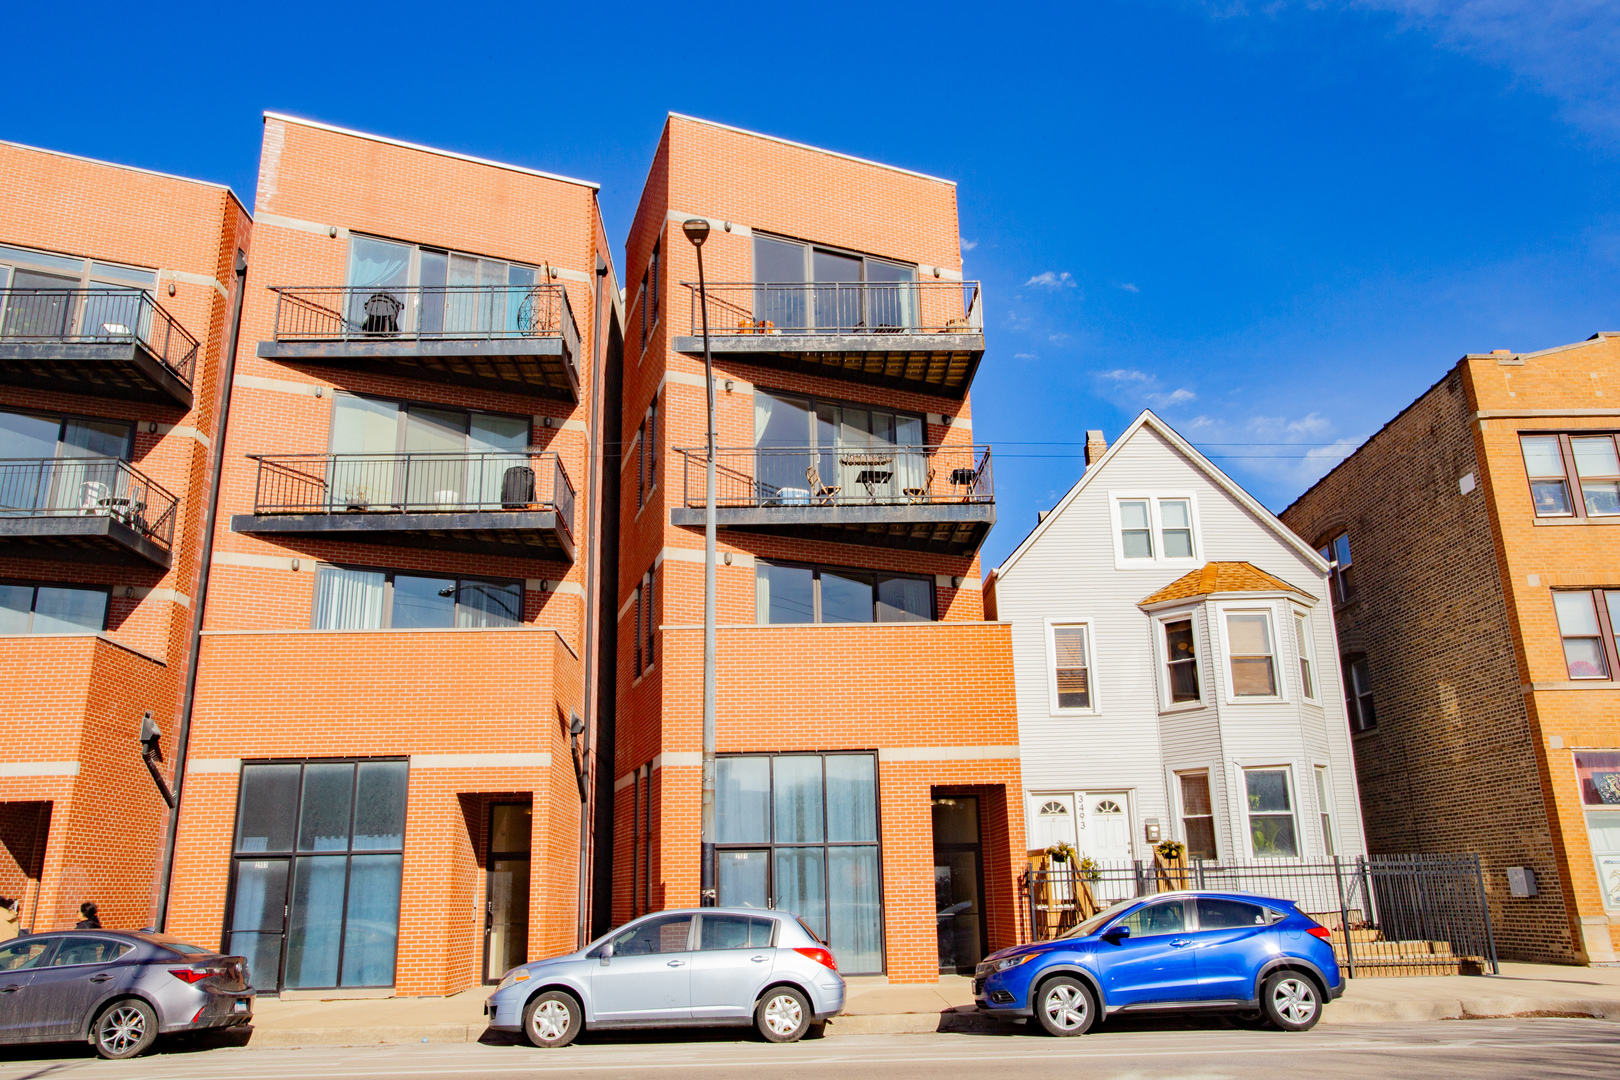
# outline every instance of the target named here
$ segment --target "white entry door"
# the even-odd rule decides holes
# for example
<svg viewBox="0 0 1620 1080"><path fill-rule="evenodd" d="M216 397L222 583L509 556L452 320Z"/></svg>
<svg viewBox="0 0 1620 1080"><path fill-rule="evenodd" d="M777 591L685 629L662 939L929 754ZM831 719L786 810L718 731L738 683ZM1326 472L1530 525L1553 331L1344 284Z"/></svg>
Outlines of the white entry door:
<svg viewBox="0 0 1620 1080"><path fill-rule="evenodd" d="M1073 794L1033 795L1030 800L1030 814L1028 832L1028 846L1030 851L1042 851L1059 843L1065 843L1074 848L1077 844L1074 807L1075 803Z"/></svg>
<svg viewBox="0 0 1620 1080"><path fill-rule="evenodd" d="M1134 870L1129 867L1133 854L1127 796L1123 793L1086 793L1082 797L1086 811L1086 838L1082 852L1100 865L1101 879L1094 888L1098 900L1106 903L1135 895Z"/></svg>

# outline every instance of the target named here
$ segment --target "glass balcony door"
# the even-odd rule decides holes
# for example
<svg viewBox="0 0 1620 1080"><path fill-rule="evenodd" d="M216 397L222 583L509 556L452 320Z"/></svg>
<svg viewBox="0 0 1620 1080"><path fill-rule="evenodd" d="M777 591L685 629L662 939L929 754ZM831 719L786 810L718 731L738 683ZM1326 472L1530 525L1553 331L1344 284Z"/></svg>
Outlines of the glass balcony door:
<svg viewBox="0 0 1620 1080"><path fill-rule="evenodd" d="M929 461L924 447L925 436L920 417L846 404L755 392L756 485L760 502L767 505L835 502L891 502L904 498L906 490L927 488Z"/></svg>

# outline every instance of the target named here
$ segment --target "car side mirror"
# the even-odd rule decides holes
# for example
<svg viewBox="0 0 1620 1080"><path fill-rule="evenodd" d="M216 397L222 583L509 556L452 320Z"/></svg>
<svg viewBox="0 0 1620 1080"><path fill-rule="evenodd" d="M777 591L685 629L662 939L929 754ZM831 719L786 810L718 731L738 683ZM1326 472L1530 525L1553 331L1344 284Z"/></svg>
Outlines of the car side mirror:
<svg viewBox="0 0 1620 1080"><path fill-rule="evenodd" d="M1123 924L1117 924L1107 929L1102 935L1103 939L1116 944L1130 937L1130 931L1128 926Z"/></svg>
<svg viewBox="0 0 1620 1080"><path fill-rule="evenodd" d="M598 955L603 962L610 960L613 955L613 948L612 943L607 943L600 947Z"/></svg>

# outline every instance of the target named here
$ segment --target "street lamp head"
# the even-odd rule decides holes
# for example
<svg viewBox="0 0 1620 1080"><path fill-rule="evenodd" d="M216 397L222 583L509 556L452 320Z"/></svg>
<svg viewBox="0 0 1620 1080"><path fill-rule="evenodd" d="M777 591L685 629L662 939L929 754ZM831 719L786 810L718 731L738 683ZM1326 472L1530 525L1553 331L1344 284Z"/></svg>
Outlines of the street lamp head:
<svg viewBox="0 0 1620 1080"><path fill-rule="evenodd" d="M692 218L683 222L682 229L688 239L695 246L700 247L708 237L711 227L707 220L700 218Z"/></svg>

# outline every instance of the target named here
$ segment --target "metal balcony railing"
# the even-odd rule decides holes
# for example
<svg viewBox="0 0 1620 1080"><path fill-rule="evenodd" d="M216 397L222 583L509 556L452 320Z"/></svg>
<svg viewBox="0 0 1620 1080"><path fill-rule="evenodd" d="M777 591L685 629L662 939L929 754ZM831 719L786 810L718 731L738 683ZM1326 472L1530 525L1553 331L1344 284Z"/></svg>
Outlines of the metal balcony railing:
<svg viewBox="0 0 1620 1080"><path fill-rule="evenodd" d="M915 281L911 282L821 282L799 283L725 282L706 285L708 324L711 335L983 334L980 284L975 281ZM697 282L683 282L690 296L690 335L700 335L703 330Z"/></svg>
<svg viewBox="0 0 1620 1080"><path fill-rule="evenodd" d="M811 448L716 448L716 505L722 507L955 504L994 502L990 447L970 445L932 445ZM706 506L706 450L700 447L675 449L683 457L683 499L689 509Z"/></svg>
<svg viewBox="0 0 1620 1080"><path fill-rule="evenodd" d="M109 287L82 289L0 289L0 341L34 343L108 344L133 341L140 344L189 386L192 381L199 344L147 291Z"/></svg>
<svg viewBox="0 0 1620 1080"><path fill-rule="evenodd" d="M275 335L277 341L347 341L388 342L518 339L561 336L569 356L577 356L579 333L565 289L561 284L419 287L373 286L347 287L272 287L277 296Z"/></svg>
<svg viewBox="0 0 1620 1080"><path fill-rule="evenodd" d="M44 517L106 517L119 521L166 550L172 550L177 504L177 498L126 461L101 457L35 459L0 459L0 516L11 518Z"/></svg>
<svg viewBox="0 0 1620 1080"><path fill-rule="evenodd" d="M450 513L552 509L569 535L573 535L575 490L556 452L497 451L482 453L279 454L247 455L258 462L255 496L255 514Z"/></svg>

